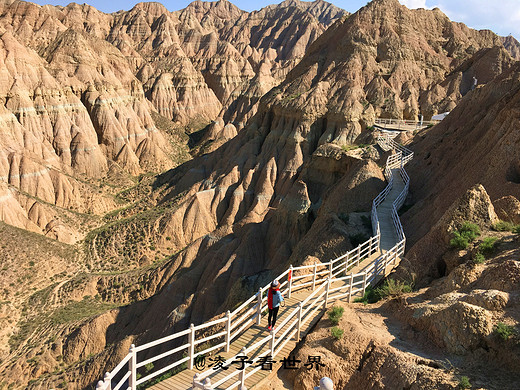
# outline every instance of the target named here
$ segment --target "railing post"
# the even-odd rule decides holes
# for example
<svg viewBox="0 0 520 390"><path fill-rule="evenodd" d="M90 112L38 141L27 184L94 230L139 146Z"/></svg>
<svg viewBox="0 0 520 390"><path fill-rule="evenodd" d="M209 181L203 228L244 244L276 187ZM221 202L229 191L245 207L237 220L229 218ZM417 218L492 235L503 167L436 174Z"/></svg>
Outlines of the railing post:
<svg viewBox="0 0 520 390"><path fill-rule="evenodd" d="M326 288L326 292L325 297L324 304L323 308L326 309L328 302L329 291L331 282L331 281L330 277L327 282Z"/></svg>
<svg viewBox="0 0 520 390"><path fill-rule="evenodd" d="M202 389L205 390L212 390L213 388L211 384L211 382L210 378L205 378L202 384L203 385Z"/></svg>
<svg viewBox="0 0 520 390"><path fill-rule="evenodd" d="M258 306L257 307L257 319L256 324L259 325L260 325L262 312L262 288L259 288L257 302Z"/></svg>
<svg viewBox="0 0 520 390"><path fill-rule="evenodd" d="M314 263L314 270L312 286L312 290L314 291L315 289L316 281L317 267L317 263Z"/></svg>
<svg viewBox="0 0 520 390"><path fill-rule="evenodd" d="M353 284L353 275L355 274L351 273L350 278L350 282L348 298L348 303L351 303L352 292Z"/></svg>
<svg viewBox="0 0 520 390"><path fill-rule="evenodd" d="M226 352L229 352L231 339L231 312L228 310L226 314L227 319L226 324Z"/></svg>
<svg viewBox="0 0 520 390"><path fill-rule="evenodd" d="M345 262L344 276L346 276L348 271L349 256L349 252L347 252L347 254Z"/></svg>
<svg viewBox="0 0 520 390"><path fill-rule="evenodd" d="M129 388L132 390L136 390L137 374L137 358L134 344L131 344L129 352L130 352L131 356L130 360L129 361L129 369L130 373L129 382Z"/></svg>
<svg viewBox="0 0 520 390"><path fill-rule="evenodd" d="M357 250L357 257L356 266L358 266L360 261L361 251L361 245L358 245Z"/></svg>
<svg viewBox="0 0 520 390"><path fill-rule="evenodd" d="M333 270L333 264L331 260L329 263L329 278L330 278L334 277L332 276Z"/></svg>
<svg viewBox="0 0 520 390"><path fill-rule="evenodd" d="M195 344L194 346L195 340L195 332L194 323L190 324L189 342L189 346L188 348L189 354L188 369L192 371L194 364L194 350Z"/></svg>
<svg viewBox="0 0 520 390"><path fill-rule="evenodd" d="M300 340L301 326L303 310L303 305L301 301L300 301L298 305L298 318L297 327L296 342L299 342Z"/></svg>
<svg viewBox="0 0 520 390"><path fill-rule="evenodd" d="M275 345L275 328L272 328L271 332L270 349L271 353L271 357L274 357Z"/></svg>
<svg viewBox="0 0 520 390"><path fill-rule="evenodd" d="M290 265L288 276L288 285L289 283L288 290L288 298L291 298L292 285L293 273L293 267L294 266Z"/></svg>
<svg viewBox="0 0 520 390"><path fill-rule="evenodd" d="M363 274L363 297L365 294L366 288L367 274L367 273L366 270Z"/></svg>
<svg viewBox="0 0 520 390"><path fill-rule="evenodd" d="M104 385L103 389L106 390L110 390L112 389L111 382L111 376L110 372L106 372L104 378L104 382L103 380Z"/></svg>
<svg viewBox="0 0 520 390"><path fill-rule="evenodd" d="M247 365L244 361L244 366L242 370L239 373L239 379L241 388L245 386L245 374ZM241 356L246 356L246 349L244 346L241 351Z"/></svg>

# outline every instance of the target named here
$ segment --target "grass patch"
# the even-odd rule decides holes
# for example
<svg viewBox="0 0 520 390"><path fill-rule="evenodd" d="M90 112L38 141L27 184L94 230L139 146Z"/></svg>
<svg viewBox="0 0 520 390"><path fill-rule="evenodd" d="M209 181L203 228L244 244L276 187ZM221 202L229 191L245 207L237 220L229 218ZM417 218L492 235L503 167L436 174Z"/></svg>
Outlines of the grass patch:
<svg viewBox="0 0 520 390"><path fill-rule="evenodd" d="M374 289L370 287L368 287L365 291L363 297L359 297L354 300L354 302L356 302L366 304L373 303L377 302L380 298Z"/></svg>
<svg viewBox="0 0 520 390"><path fill-rule="evenodd" d="M342 149L345 151L349 151L364 148L365 148L371 145L370 144L345 144L347 145L342 145Z"/></svg>
<svg viewBox="0 0 520 390"><path fill-rule="evenodd" d="M479 246L479 252L483 254L486 258L490 256L495 252L496 246L497 238L493 237L486 237Z"/></svg>
<svg viewBox="0 0 520 390"><path fill-rule="evenodd" d="M512 231L515 226L513 223L504 221L500 221L493 225L492 224L492 229L496 231L502 232L507 231Z"/></svg>
<svg viewBox="0 0 520 390"><path fill-rule="evenodd" d="M476 224L468 222L464 222L460 229L453 232L453 237L450 241L450 247L458 249L467 249L469 243L475 240L481 234L480 229Z"/></svg>
<svg viewBox="0 0 520 390"><path fill-rule="evenodd" d="M471 389L472 385L471 384L468 377L466 376L462 376L459 381L459 386L458 384L459 389Z"/></svg>
<svg viewBox="0 0 520 390"><path fill-rule="evenodd" d="M344 308L342 307L337 306L333 306L329 312L328 313L328 317L330 321L331 321L333 325L338 325L341 318L344 312Z"/></svg>
<svg viewBox="0 0 520 390"><path fill-rule="evenodd" d="M399 296L403 294L412 292L412 286L409 284L402 281L397 280L393 279L386 279L383 285L375 290L375 294L380 298L393 297Z"/></svg>
<svg viewBox="0 0 520 390"><path fill-rule="evenodd" d="M477 252L473 260L475 264L481 264L485 262L485 257L482 253L478 252Z"/></svg>
<svg viewBox="0 0 520 390"><path fill-rule="evenodd" d="M333 327L332 329L331 327L331 334L334 338L338 340L341 339L344 333L345 332L341 329L337 327Z"/></svg>
<svg viewBox="0 0 520 390"><path fill-rule="evenodd" d="M502 322L498 322L494 327L493 330L493 334L504 341L506 341L517 333L515 329L514 326L508 325Z"/></svg>
<svg viewBox="0 0 520 390"><path fill-rule="evenodd" d="M99 314L119 306L116 304L99 302L91 297L87 297L80 302L72 302L63 307L58 309L50 316L50 320L52 323L57 325L76 321L88 318Z"/></svg>

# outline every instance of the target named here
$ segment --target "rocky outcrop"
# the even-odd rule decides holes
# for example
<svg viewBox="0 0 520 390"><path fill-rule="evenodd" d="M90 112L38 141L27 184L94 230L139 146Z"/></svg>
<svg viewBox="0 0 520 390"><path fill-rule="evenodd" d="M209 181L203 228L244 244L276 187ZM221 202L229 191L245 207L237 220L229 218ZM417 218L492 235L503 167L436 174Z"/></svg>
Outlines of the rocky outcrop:
<svg viewBox="0 0 520 390"><path fill-rule="evenodd" d="M403 265L402 269L398 271L403 275L414 275L417 284L422 286L450 271L452 267L450 259L450 240L453 236L453 232L460 228L465 222L475 223L482 228L489 228L499 220L489 197L483 186L478 185L466 192L461 198L456 200L433 226L427 228L427 233L413 245L406 254L407 261ZM421 226L418 230L422 231L426 228ZM419 232L414 235L412 231L411 236L416 236Z"/></svg>
<svg viewBox="0 0 520 390"><path fill-rule="evenodd" d="M507 233L498 236L496 253L481 264L475 264L472 259L460 258L461 263L444 277L436 280L428 287L407 294L401 293L385 301L370 304L335 302L333 306L342 306L345 311L337 326L344 332L336 339L330 330L334 327L326 314L293 352L295 358L301 362L297 370L280 369L276 376L272 375L268 383L263 382L259 389L268 390L287 388L302 389L313 388L324 375L332 379L335 387L370 388L451 389L460 388L461 378L466 375L473 387L515 389L519 379L518 365L520 358L518 343L519 304L518 291L520 272L518 261L513 260L518 254L517 236ZM305 367L311 356L319 356L323 366ZM498 328L509 327L510 333L501 335ZM482 230L486 237L493 233Z"/></svg>
<svg viewBox="0 0 520 390"><path fill-rule="evenodd" d="M520 224L520 201L515 197L511 195L507 195L494 201L493 204L498 217L501 220L514 223L515 224Z"/></svg>
<svg viewBox="0 0 520 390"><path fill-rule="evenodd" d="M501 37L504 46L509 52L514 59L519 60L520 60L520 42L517 40L511 35L510 35L506 37Z"/></svg>
<svg viewBox="0 0 520 390"><path fill-rule="evenodd" d="M388 117L410 119L417 118L419 114L436 111L435 102L420 103L421 93L444 81L445 76L480 49L501 46L500 38L489 32L477 32L463 25L451 22L440 10L410 10L393 0L380 0L372 2L354 14L335 23L311 46L303 59L288 75L283 84L266 94L265 103L280 110L298 112L302 116L325 118L335 132L329 136L339 142L343 139L351 140L358 136L365 125L373 123L374 117ZM441 93L436 96L442 100L446 96Z"/></svg>
<svg viewBox="0 0 520 390"><path fill-rule="evenodd" d="M415 178L410 187L412 208L403 215L404 226L408 229L407 241L413 245L437 223L452 204L453 200L461 196L470 188L479 183L483 185L492 201L507 196L520 197L518 182L518 165L519 157L516 149L510 146L518 143L518 122L515 115L519 97L520 79L520 69L517 63L511 68L486 85L468 93L457 107L446 119L436 126L415 138L412 148L418 158L408 165L409 174Z"/></svg>

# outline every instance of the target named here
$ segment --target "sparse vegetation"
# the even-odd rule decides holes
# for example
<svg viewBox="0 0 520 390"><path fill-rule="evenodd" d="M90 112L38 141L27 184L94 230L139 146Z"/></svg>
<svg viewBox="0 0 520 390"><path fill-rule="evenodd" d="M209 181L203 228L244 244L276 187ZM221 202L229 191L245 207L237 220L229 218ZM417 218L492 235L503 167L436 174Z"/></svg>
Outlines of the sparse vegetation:
<svg viewBox="0 0 520 390"><path fill-rule="evenodd" d="M498 221L500 222L495 223L492 227L493 230L501 232L508 231L512 231L515 225L510 222L502 221Z"/></svg>
<svg viewBox="0 0 520 390"><path fill-rule="evenodd" d="M344 308L339 306L333 306L329 312L328 313L328 317L332 324L334 325L338 325L341 318L344 312Z"/></svg>
<svg viewBox="0 0 520 390"><path fill-rule="evenodd" d="M453 233L453 237L450 241L450 247L458 249L467 249L469 243L475 240L481 234L480 229L476 224L468 222L464 222L460 229L454 232Z"/></svg>
<svg viewBox="0 0 520 390"><path fill-rule="evenodd" d="M409 293L413 291L412 285L399 280L391 279L386 279L383 285L377 288L375 292L378 297L381 298L392 297L399 296L405 293Z"/></svg>
<svg viewBox="0 0 520 390"><path fill-rule="evenodd" d="M78 302L72 302L56 310L50 317L51 324L62 324L80 320L96 315L116 307L116 304L108 303L103 303L97 302L94 298L88 298Z"/></svg>
<svg viewBox="0 0 520 390"><path fill-rule="evenodd" d="M504 341L506 341L514 335L516 334L516 332L514 326L508 325L502 322L498 322L494 327L493 330L493 334Z"/></svg>
<svg viewBox="0 0 520 390"><path fill-rule="evenodd" d="M487 257L491 256L494 252L496 248L496 246L497 238L493 237L486 237L479 246L479 251L483 256Z"/></svg>
<svg viewBox="0 0 520 390"><path fill-rule="evenodd" d="M471 389L472 386L470 382L468 377L466 376L462 376L459 381L459 389Z"/></svg>
<svg viewBox="0 0 520 390"><path fill-rule="evenodd" d="M473 260L475 264L481 264L485 262L485 257L481 252L477 252Z"/></svg>
<svg viewBox="0 0 520 390"><path fill-rule="evenodd" d="M369 144L345 144L347 145L342 145L342 149L345 151L349 151L358 149L362 149L367 147L371 145Z"/></svg>
<svg viewBox="0 0 520 390"><path fill-rule="evenodd" d="M334 338L338 340L341 339L344 333L345 332L341 329L337 327L333 327L332 329L331 327L331 333Z"/></svg>
<svg viewBox="0 0 520 390"><path fill-rule="evenodd" d="M379 297L374 289L370 287L368 287L365 291L363 297L359 297L354 300L354 302L364 303L365 304L374 303L378 301Z"/></svg>

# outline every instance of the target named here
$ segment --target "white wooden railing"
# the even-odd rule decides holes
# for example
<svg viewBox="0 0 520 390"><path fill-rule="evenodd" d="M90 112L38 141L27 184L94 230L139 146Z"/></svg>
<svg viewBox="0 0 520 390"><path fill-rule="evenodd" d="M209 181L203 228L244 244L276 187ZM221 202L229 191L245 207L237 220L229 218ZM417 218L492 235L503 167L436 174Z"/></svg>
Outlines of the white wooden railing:
<svg viewBox="0 0 520 390"><path fill-rule="evenodd" d="M350 251L335 259L325 263L294 267L290 266L286 271L276 277L281 283L282 294L286 294L289 299L294 291L307 288L312 291L282 322L279 326L257 342L226 361L227 366L239 356L246 356L267 346L269 347L255 358L270 355L273 359L293 337L298 341L303 326L314 317L317 311L326 307L332 301L343 298L348 298L349 303L355 294L364 294L367 287L374 284L379 276L386 276L388 267L393 268L397 263L398 257L404 254L405 244L405 236L397 212L405 200L409 186L409 178L403 166L413 158L413 153L408 149L398 144L389 137L384 135L378 137L378 144L385 150L395 149L396 153L389 156L386 163L385 174L389 185L373 200L371 216L374 236ZM263 297L271 285L267 284L233 311L228 311L221 318L196 326L192 323L188 329L139 346L132 345L127 356L97 384L96 390L136 390L136 387L156 377L185 363L188 369L193 369L195 360L199 356L217 350L229 351L231 343L253 323L260 324L263 313L267 308L267 297ZM398 169L405 184L404 188L392 205L392 217L398 240L394 247L378 256L362 273L347 273L363 260L380 251L380 224L376 209L385 199L392 188L394 180L392 169ZM234 389L245 384L245 380L262 368L245 364L244 370L235 370L225 377L212 384L209 376L215 372L212 368L195 376L192 385L194 389L215 389L225 384L225 389ZM141 368L176 354L176 359L164 367L151 373L138 377L137 371ZM211 341L213 345L200 348ZM176 347L167 346L174 343Z"/></svg>
<svg viewBox="0 0 520 390"><path fill-rule="evenodd" d="M405 120L393 119L381 119L379 118L375 120L375 125L384 129L389 128L395 130L405 130L412 131L417 129L421 129L429 126L433 126L441 121L436 120L426 121Z"/></svg>

